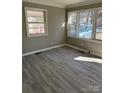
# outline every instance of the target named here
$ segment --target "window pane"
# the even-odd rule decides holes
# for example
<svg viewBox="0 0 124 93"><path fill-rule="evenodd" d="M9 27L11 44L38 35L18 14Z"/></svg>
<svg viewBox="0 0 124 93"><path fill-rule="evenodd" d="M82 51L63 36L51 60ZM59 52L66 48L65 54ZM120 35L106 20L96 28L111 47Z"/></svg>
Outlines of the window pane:
<svg viewBox="0 0 124 93"><path fill-rule="evenodd" d="M44 12L42 11L36 11L28 10L27 12L28 22L44 22Z"/></svg>
<svg viewBox="0 0 124 93"><path fill-rule="evenodd" d="M98 39L102 40L102 10L98 11L97 17L96 30L96 39Z"/></svg>
<svg viewBox="0 0 124 93"><path fill-rule="evenodd" d="M28 17L28 22L44 22L44 18L42 17L34 16L36 17L32 16L30 17Z"/></svg>
<svg viewBox="0 0 124 93"><path fill-rule="evenodd" d="M75 12L71 12L69 13L68 14L68 36L75 36L76 34L76 18L77 20L76 16L77 18L77 13Z"/></svg>
<svg viewBox="0 0 124 93"><path fill-rule="evenodd" d="M94 12L90 12L88 11L86 12L82 12L80 13L79 24L79 37L84 38L92 38L93 22L93 20Z"/></svg>
<svg viewBox="0 0 124 93"><path fill-rule="evenodd" d="M44 24L31 24L27 25L29 26L29 34L34 34L45 33Z"/></svg>

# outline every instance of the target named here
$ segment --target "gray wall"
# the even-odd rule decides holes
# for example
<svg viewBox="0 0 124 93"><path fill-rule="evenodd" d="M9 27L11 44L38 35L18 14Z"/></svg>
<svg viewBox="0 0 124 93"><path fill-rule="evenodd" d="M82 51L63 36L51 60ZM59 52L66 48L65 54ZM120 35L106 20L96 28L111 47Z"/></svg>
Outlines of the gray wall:
<svg viewBox="0 0 124 93"><path fill-rule="evenodd" d="M41 5L31 3L23 2L22 5L23 5L22 9L23 7L22 12L22 43L23 53L24 53L37 50L52 46L53 46L65 43L66 37L65 30L64 26L63 28L62 26L65 21L65 9L61 8L54 7ZM27 37L26 32L26 24L25 17L24 8L25 6L28 7L40 8L47 9L48 15L48 36L44 36L32 37Z"/></svg>
<svg viewBox="0 0 124 93"><path fill-rule="evenodd" d="M102 56L102 41L93 42L95 41L93 40L91 41L80 39L69 37L66 38L66 43L68 43L72 45L76 46L80 48L84 48L89 49L91 53L94 53L100 56ZM88 5L84 6L76 7L66 9L66 12L70 11L79 10L85 9L98 7L102 7L102 3L98 3L96 4Z"/></svg>

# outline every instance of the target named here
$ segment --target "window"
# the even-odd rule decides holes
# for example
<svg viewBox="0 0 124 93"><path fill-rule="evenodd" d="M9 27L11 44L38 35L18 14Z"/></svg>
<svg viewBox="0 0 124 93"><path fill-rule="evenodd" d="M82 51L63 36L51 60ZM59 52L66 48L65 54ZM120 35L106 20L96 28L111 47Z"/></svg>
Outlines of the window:
<svg viewBox="0 0 124 93"><path fill-rule="evenodd" d="M40 36L47 35L47 10L43 9L39 9L26 7L25 10L26 19L27 33L28 38L29 37L36 36Z"/></svg>
<svg viewBox="0 0 124 93"><path fill-rule="evenodd" d="M93 9L82 10L78 11L68 12L68 27L67 25L68 29L67 29L68 31L68 36L81 38L92 39L102 40L102 12L101 8L95 8Z"/></svg>

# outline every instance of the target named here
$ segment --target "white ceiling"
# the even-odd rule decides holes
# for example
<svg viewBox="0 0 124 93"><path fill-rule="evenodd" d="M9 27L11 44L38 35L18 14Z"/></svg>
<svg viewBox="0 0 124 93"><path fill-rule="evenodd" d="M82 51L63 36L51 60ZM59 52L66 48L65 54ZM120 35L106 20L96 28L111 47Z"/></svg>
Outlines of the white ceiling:
<svg viewBox="0 0 124 93"><path fill-rule="evenodd" d="M102 2L102 0L24 0L22 1L36 3L46 5L58 7L63 8L70 7L74 7L80 5L85 5L89 4Z"/></svg>

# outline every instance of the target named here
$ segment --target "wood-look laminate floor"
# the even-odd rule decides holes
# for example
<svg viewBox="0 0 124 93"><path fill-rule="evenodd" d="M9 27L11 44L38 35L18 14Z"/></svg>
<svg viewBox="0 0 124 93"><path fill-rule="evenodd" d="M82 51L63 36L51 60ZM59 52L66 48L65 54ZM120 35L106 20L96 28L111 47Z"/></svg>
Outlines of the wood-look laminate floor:
<svg viewBox="0 0 124 93"><path fill-rule="evenodd" d="M62 48L51 49L53 50L45 51L40 53L27 56L23 57L23 59L22 66L23 64L22 71L23 75L22 80L22 89L23 93L102 93L102 64L100 63L91 62L83 61L78 61L74 60L74 58L79 56L92 57L96 57L94 56L85 54L81 52L71 48L67 47L60 47Z"/></svg>

